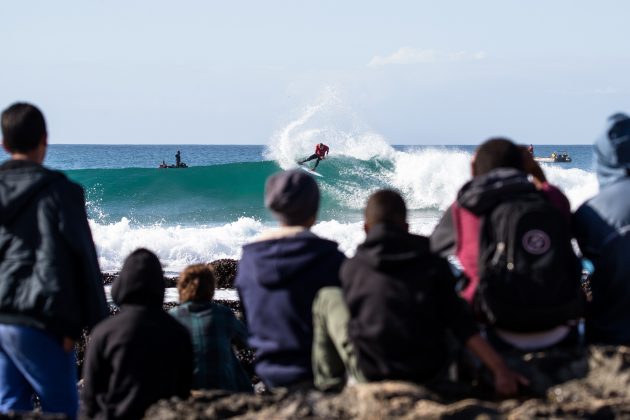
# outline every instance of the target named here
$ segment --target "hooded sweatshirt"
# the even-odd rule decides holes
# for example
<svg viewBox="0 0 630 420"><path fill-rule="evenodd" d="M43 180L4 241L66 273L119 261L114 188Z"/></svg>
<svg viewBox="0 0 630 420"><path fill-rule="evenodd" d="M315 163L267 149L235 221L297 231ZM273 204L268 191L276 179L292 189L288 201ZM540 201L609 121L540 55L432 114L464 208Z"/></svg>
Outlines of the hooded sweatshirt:
<svg viewBox="0 0 630 420"><path fill-rule="evenodd" d="M83 191L80 186L68 180L62 173L50 170L32 161L11 160L0 165L0 323L21 325L43 329L56 336L78 338L83 328L91 328L107 315L107 306L95 249L87 219Z"/></svg>
<svg viewBox="0 0 630 420"><path fill-rule="evenodd" d="M163 310L164 286L163 274L159 261L155 255L145 250L138 250L128 257L119 276L112 286L112 298L120 308L120 313L97 325L92 334L87 348L84 373L83 401L86 415L91 418L111 419L115 418L140 419L148 407L159 400L176 396L187 399L192 385L193 365L193 351L190 336L186 328Z"/></svg>
<svg viewBox="0 0 630 420"><path fill-rule="evenodd" d="M596 169L600 188L599 193L580 207L575 215L574 224L579 245L582 251L594 264L595 271L591 280L592 300L587 306L586 321L586 336L588 341L611 344L630 345L630 264L627 259L630 253L630 178L627 173L630 169L630 117L623 114L616 114L611 117L604 132L595 142Z"/></svg>
<svg viewBox="0 0 630 420"><path fill-rule="evenodd" d="M444 214L430 238L432 251L444 256L455 255L461 264L464 272L470 281L462 291L460 295L471 304L479 282L479 272L478 268L481 216L499 203L519 194L528 194L536 191L534 184L530 182L524 172L510 168L498 168L484 175L475 177L464 185L458 193L457 199ZM571 212L569 202L562 192L552 185L544 183L542 192L552 204L558 208L569 220Z"/></svg>
<svg viewBox="0 0 630 420"><path fill-rule="evenodd" d="M255 367L257 375L271 388L291 385L301 382L312 381L311 354L313 328L312 323L312 303L319 289L326 286L340 286L338 272L344 256L337 248L337 243L317 237L310 230L290 228L275 238L254 242L243 247L243 254L239 263L235 284L239 292L250 334L249 345L255 352Z"/></svg>
<svg viewBox="0 0 630 420"><path fill-rule="evenodd" d="M340 275L345 298L350 312L349 337L357 352L359 369L371 381L390 379L424 382L433 378L443 370L449 360L449 348L446 341L447 331L451 330L463 344L477 332L476 325L466 303L456 295L454 278L446 261L430 252L428 238L408 233L399 227L387 225L377 225L370 230L364 243L357 248L356 256L343 263Z"/></svg>

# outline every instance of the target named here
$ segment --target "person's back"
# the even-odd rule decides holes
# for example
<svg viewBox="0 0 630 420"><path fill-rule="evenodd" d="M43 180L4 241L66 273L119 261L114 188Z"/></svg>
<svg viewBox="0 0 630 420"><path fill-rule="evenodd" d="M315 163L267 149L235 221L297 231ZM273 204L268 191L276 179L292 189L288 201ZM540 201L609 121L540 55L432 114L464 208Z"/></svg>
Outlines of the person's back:
<svg viewBox="0 0 630 420"><path fill-rule="evenodd" d="M229 391L242 392L252 391L252 385L250 380L234 353L232 348L233 344L243 347L247 339L247 330L228 307L216 303L212 301L216 281L210 268L202 263L187 267L180 275L177 284L181 304L168 312L187 328L191 335L195 357L193 389L221 389Z"/></svg>
<svg viewBox="0 0 630 420"><path fill-rule="evenodd" d="M496 327L487 330L495 344L527 350L543 348L565 341L573 343L577 332L575 321L581 314L583 299L580 288L580 265L571 248L569 220L570 213L568 200L558 189L547 183L544 174L530 154L507 139L497 138L486 141L477 149L472 166L473 178L460 189L456 201L446 212L431 237L432 250L443 255L456 255L470 281L461 294L476 308L478 317L487 324ZM528 174L532 175L533 182L528 181Z"/></svg>
<svg viewBox="0 0 630 420"><path fill-rule="evenodd" d="M83 191L80 186L68 180L62 173L50 170L42 166L47 147L47 135L43 116L37 107L19 102L2 113L3 146L11 155L12 159L0 165L0 411L32 409L31 393L37 393L44 411L63 412L71 418L75 417L78 406L74 341L80 337L83 328L91 328L108 314L95 248L87 220Z"/></svg>
<svg viewBox="0 0 630 420"><path fill-rule="evenodd" d="M455 295L455 281L446 261L430 253L428 238L409 233L404 222L404 204L397 193L385 190L374 194L370 199L366 213L366 225L371 224L365 242L358 247L355 256L344 263L340 275L344 295L350 314L348 333L357 351L359 368L368 380L397 379L423 382L433 378L444 369L449 357L449 348L446 342L447 329L454 331L462 343L477 332L471 313L467 310L465 302ZM401 221L396 222L397 215Z"/></svg>
<svg viewBox="0 0 630 420"><path fill-rule="evenodd" d="M256 352L256 371L266 385L273 388L311 382L313 378L311 364L312 328L312 302L320 288L330 285L339 285L338 270L344 258L334 242L317 237L308 229L314 224L319 202L319 190L312 177L300 171L287 171L268 178L265 190L265 203L279 220L283 227L276 231L269 232L257 241L243 247L243 253L238 266L236 284L244 310L250 335L249 344Z"/></svg>
<svg viewBox="0 0 630 420"><path fill-rule="evenodd" d="M193 354L190 336L186 329L162 309L164 294L164 281L160 262L154 254L144 249L138 249L128 256L118 277L112 286L112 298L120 308L119 314L99 324L94 330L87 348L84 369L84 382L83 399L86 416L93 418L140 418L149 406L161 399L175 396L186 398L191 390L193 369Z"/></svg>
<svg viewBox="0 0 630 420"><path fill-rule="evenodd" d="M622 114L617 114L611 117L605 132L595 143L596 166L600 188L599 193L581 206L575 214L574 223L578 242L584 255L593 261L595 270L591 279L592 301L587 305L586 322L586 337L589 342L630 345L630 265L628 258L630 247L630 159L630 118Z"/></svg>
<svg viewBox="0 0 630 420"><path fill-rule="evenodd" d="M316 386L323 390L339 389L349 378L359 382L386 380L404 380L434 385L448 383L447 367L454 358L457 350L464 346L493 373L496 392L507 395L515 393L519 384L527 384L527 380L509 370L501 358L480 335L466 303L456 295L454 278L445 260L431 254L427 238L409 233L406 218L406 206L401 196L393 190L380 190L371 195L366 206L364 227L367 235L365 242L359 246L355 256L343 263L340 274L342 287L326 287L319 292L313 305L314 326L313 365ZM457 339L449 341L447 334Z"/></svg>

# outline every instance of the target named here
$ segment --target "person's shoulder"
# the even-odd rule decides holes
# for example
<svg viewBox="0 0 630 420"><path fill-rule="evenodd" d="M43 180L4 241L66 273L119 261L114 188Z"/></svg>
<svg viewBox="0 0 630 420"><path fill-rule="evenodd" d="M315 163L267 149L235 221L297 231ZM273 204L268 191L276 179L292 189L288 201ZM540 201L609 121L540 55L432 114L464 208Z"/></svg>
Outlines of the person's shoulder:
<svg viewBox="0 0 630 420"><path fill-rule="evenodd" d="M222 316L226 318L236 318L236 316L232 310L227 306L222 304L215 301L212 301L210 308L216 314L220 314L220 316Z"/></svg>
<svg viewBox="0 0 630 420"><path fill-rule="evenodd" d="M171 314L164 311L160 311L160 319L159 321L162 326L172 334L179 336L184 336L189 337L189 332L187 328L183 325L173 316Z"/></svg>
<svg viewBox="0 0 630 420"><path fill-rule="evenodd" d="M48 168L42 166L42 170L45 172L46 176L51 178L50 187L53 190L59 191L63 196L64 200L70 198L84 198L84 190L81 185L69 179L63 172Z"/></svg>
<svg viewBox="0 0 630 420"><path fill-rule="evenodd" d="M106 341L112 334L120 331L120 325L124 325L126 322L119 322L125 320L118 317L121 315L119 314L114 317L111 316L98 323L90 332L90 343L96 344L98 342L102 341Z"/></svg>

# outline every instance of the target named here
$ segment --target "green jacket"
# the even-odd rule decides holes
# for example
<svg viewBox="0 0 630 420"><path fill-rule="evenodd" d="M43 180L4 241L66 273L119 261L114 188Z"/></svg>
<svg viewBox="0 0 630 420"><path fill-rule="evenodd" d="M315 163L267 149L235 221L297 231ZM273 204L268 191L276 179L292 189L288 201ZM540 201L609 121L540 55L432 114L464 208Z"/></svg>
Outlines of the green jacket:
<svg viewBox="0 0 630 420"><path fill-rule="evenodd" d="M194 389L218 389L247 392L252 390L251 381L236 357L232 348L233 343L245 344L247 339L247 330L243 323L238 320L230 309L222 305L212 302L199 303L195 302L187 302L169 311L169 313L189 330L192 338L195 362L194 369Z"/></svg>

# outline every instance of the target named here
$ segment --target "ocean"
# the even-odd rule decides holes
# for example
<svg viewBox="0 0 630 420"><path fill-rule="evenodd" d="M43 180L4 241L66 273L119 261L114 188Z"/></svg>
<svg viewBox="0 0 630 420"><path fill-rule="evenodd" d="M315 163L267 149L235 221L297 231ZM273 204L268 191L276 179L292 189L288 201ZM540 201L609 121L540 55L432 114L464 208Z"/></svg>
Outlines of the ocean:
<svg viewBox="0 0 630 420"><path fill-rule="evenodd" d="M201 145L50 145L44 165L61 171L85 188L88 214L102 271L118 272L126 255L138 247L146 247L157 253L167 273L175 274L189 264L225 258L239 258L242 246L276 223L263 204L264 179L275 172L295 166L295 160L312 154L316 140L309 135L300 137L298 143L281 133L269 146ZM408 206L411 232L430 234L442 213L454 199L457 191L470 176L470 162L475 146L392 146L378 136L321 140L331 147L329 158L321 162L318 170L324 177L316 178L322 193L321 208L313 231L320 236L337 241L342 251L350 256L364 237L362 226L362 210L370 193L384 187L397 189L404 195ZM554 151L567 150L574 162L542 165L550 181L560 187L569 198L574 209L598 190L593 167L592 146L563 146L536 146L536 156L547 156ZM189 169L157 169L162 160L173 165L177 149Z"/></svg>

